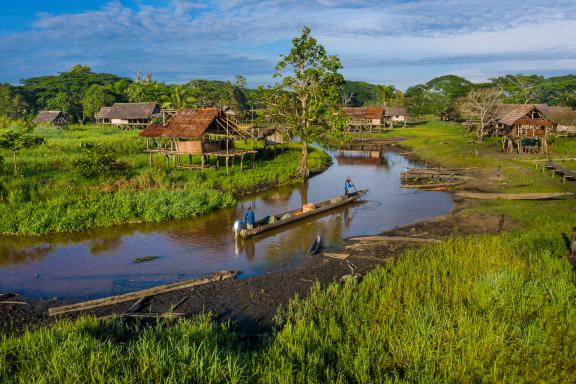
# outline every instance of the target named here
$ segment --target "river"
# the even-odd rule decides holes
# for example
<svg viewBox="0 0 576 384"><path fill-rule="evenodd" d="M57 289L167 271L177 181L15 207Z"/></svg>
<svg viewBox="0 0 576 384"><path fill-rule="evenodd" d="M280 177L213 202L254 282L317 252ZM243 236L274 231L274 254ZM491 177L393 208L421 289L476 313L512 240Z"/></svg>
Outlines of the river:
<svg viewBox="0 0 576 384"><path fill-rule="evenodd" d="M400 189L400 173L407 167L418 167L419 164L393 152L383 151L328 151L333 158L333 165L323 173L313 177L304 185L276 188L241 198L236 208L217 211L202 217L163 223L128 225L69 234L58 234L40 237L0 237L0 292L17 292L32 298L47 298L88 299L133 291L153 286L202 276L224 269L242 271L241 278L289 269L297 265L317 234L321 235L325 246L336 246L346 237L373 234L447 213L454 207L451 194L442 192ZM361 201L262 235L254 239L235 241L232 230L233 222L242 215L248 206L255 207L256 218L297 208L304 202L316 202L342 194L344 181L349 175L357 187L371 190ZM153 255L154 260L138 263L135 259Z"/></svg>

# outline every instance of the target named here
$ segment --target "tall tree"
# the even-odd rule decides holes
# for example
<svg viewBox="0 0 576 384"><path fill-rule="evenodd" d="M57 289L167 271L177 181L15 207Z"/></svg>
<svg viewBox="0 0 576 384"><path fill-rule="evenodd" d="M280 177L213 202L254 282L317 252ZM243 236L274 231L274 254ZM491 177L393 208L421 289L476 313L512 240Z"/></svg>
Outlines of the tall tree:
<svg viewBox="0 0 576 384"><path fill-rule="evenodd" d="M170 95L166 95L162 97L162 108L172 108L176 109L193 107L192 106L196 103L196 99L192 96L190 96L190 91L188 87L182 86L174 86Z"/></svg>
<svg viewBox="0 0 576 384"><path fill-rule="evenodd" d="M343 67L338 57L334 55L328 55L325 49L312 37L310 28L304 27L300 36L293 39L291 51L277 64L274 77L281 80L266 93L266 102L269 115L287 127L289 137L299 137L301 141L301 157L298 169L298 174L307 178L309 171L307 162L308 156L308 149L307 145L315 141L324 141L327 136L342 140L345 136L345 130L347 119L340 105L340 89L344 82L344 78L338 71Z"/></svg>
<svg viewBox="0 0 576 384"><path fill-rule="evenodd" d="M102 86L95 84L87 89L84 93L82 100L83 112L84 116L89 118L93 118L96 113L104 106L110 105L114 102L115 98L113 94L109 91L107 87Z"/></svg>
<svg viewBox="0 0 576 384"><path fill-rule="evenodd" d="M496 106L502 95L501 90L496 88L481 88L470 91L466 97L459 99L457 106L458 111L464 116L474 119L477 139L478 143L482 142L488 127L495 122L497 117L496 110Z"/></svg>
<svg viewBox="0 0 576 384"><path fill-rule="evenodd" d="M541 99L541 94L540 90L544 79L542 76L534 75L507 75L492 79L493 84L503 90L504 101L511 103L521 103L525 104L532 103L538 103Z"/></svg>

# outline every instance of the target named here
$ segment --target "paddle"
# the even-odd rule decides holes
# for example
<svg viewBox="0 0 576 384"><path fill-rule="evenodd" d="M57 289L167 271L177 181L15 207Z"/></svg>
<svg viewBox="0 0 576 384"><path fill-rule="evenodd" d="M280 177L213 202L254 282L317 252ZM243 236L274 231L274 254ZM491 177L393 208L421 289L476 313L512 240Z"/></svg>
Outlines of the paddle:
<svg viewBox="0 0 576 384"><path fill-rule="evenodd" d="M352 180L350 176L348 176L348 180L349 178L351 185L352 183L352 187L353 187L355 192L357 192L357 187L356 189L355 185Z"/></svg>

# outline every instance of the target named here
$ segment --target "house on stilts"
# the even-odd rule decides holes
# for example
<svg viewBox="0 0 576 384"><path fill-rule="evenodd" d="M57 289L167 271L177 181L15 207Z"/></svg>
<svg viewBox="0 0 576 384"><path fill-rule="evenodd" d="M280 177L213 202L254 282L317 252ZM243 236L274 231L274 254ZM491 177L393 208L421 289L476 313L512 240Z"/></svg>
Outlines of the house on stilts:
<svg viewBox="0 0 576 384"><path fill-rule="evenodd" d="M542 106L531 104L498 104L496 107L496 115L495 132L502 136L502 144L504 152L524 154L530 153L548 154L549 150L548 140L553 131L554 124L546 115Z"/></svg>
<svg viewBox="0 0 576 384"><path fill-rule="evenodd" d="M158 153L166 156L175 168L196 169L202 169L213 166L220 167L220 159L224 158L227 175L229 172L230 162L239 159L240 171L243 171L245 155L251 156L252 164L257 150L237 149L235 143L239 140L256 139L247 130L240 129L234 117L227 109L212 107L214 108L186 109L179 109L165 125L152 124L140 132L140 136L147 139L147 151L150 156L150 164L153 164L153 156ZM200 164L194 164L193 156L200 157Z"/></svg>
<svg viewBox="0 0 576 384"><path fill-rule="evenodd" d="M155 102L143 102L139 103L117 103L113 104L109 111L105 111L105 121L109 120L109 124L118 127L126 129L131 128L144 128L152 124L155 119L161 119L161 110L159 105Z"/></svg>

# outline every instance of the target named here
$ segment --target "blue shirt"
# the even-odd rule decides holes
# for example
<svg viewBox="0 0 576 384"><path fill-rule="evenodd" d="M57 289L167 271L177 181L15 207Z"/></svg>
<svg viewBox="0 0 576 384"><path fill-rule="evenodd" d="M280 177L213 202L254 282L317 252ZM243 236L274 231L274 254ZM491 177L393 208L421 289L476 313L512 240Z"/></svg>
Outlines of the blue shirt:
<svg viewBox="0 0 576 384"><path fill-rule="evenodd" d="M345 182L344 190L345 188L345 193L349 193L353 187L352 183L348 181Z"/></svg>
<svg viewBox="0 0 576 384"><path fill-rule="evenodd" d="M246 224L254 225L255 221L255 216L253 211L252 210L248 210L245 214L245 216L244 220Z"/></svg>

